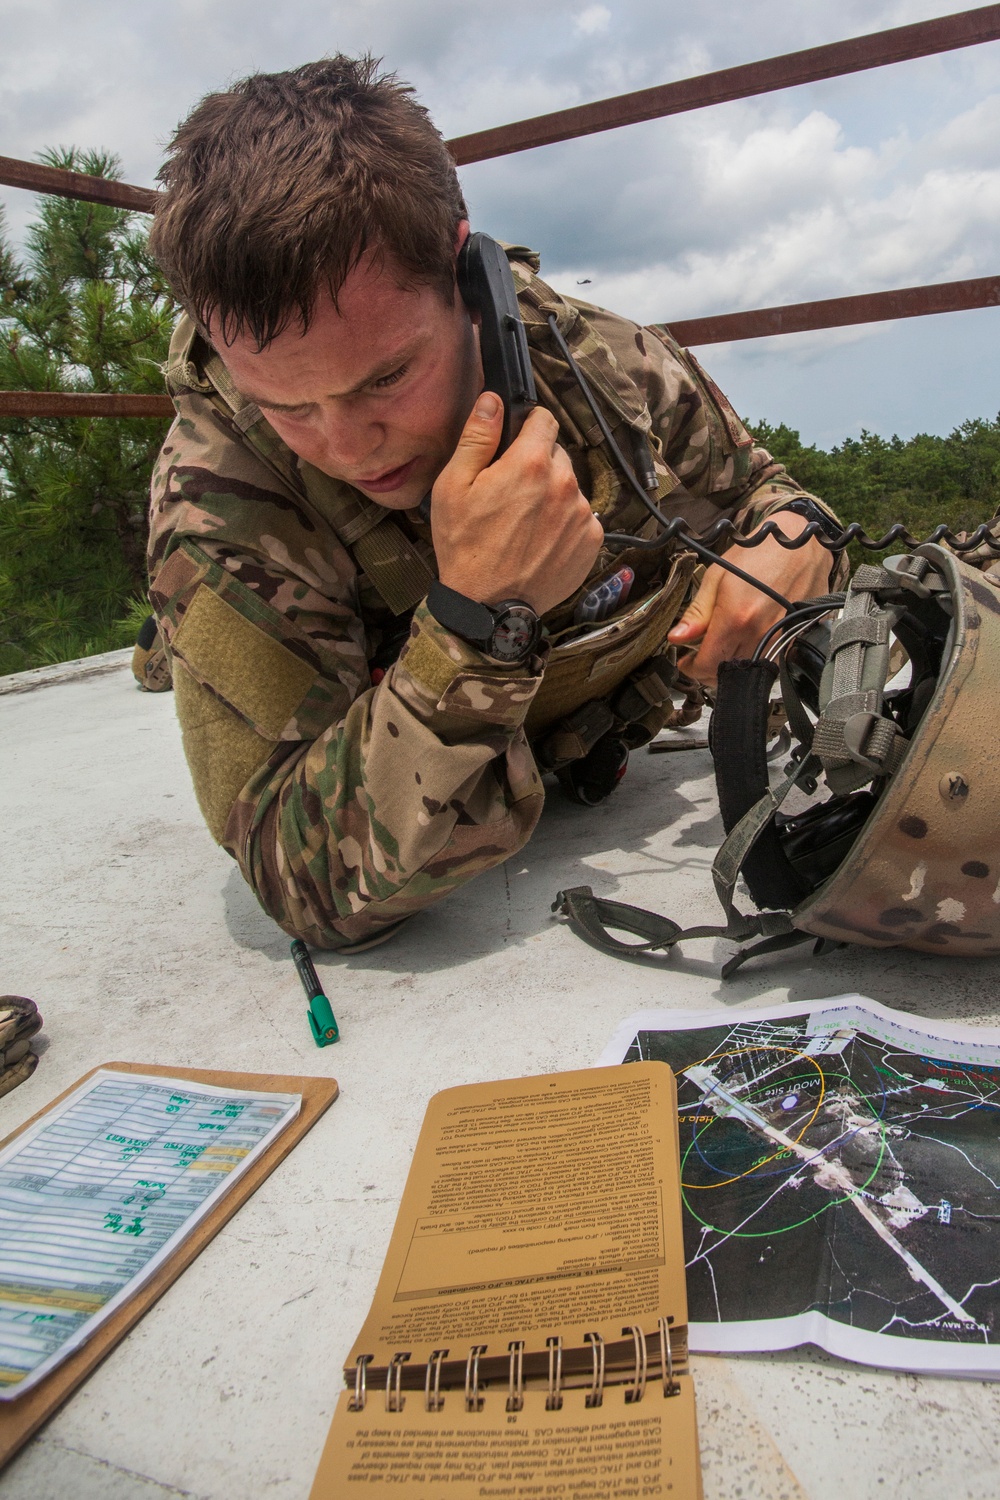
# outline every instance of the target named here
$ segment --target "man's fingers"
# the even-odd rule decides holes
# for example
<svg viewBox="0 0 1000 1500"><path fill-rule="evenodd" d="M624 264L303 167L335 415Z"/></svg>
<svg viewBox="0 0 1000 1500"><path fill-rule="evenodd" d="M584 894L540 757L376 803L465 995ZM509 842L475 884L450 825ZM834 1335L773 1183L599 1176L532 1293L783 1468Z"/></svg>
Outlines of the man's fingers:
<svg viewBox="0 0 1000 1500"><path fill-rule="evenodd" d="M694 599L679 621L673 626L668 634L668 640L673 644L686 645L700 640L704 635L715 607L718 594L724 571L714 564L707 569Z"/></svg>
<svg viewBox="0 0 1000 1500"><path fill-rule="evenodd" d="M694 647L686 656L679 658L678 665L683 673L706 687L715 687L720 661L727 658L725 646L720 646L720 631L710 629L702 640L699 647Z"/></svg>
<svg viewBox="0 0 1000 1500"><path fill-rule="evenodd" d="M478 398L468 418L448 467L465 485L470 485L493 459L502 432L503 404L499 396L490 391L483 391Z"/></svg>
<svg viewBox="0 0 1000 1500"><path fill-rule="evenodd" d="M693 602L668 635L668 639L686 652L679 663L682 671L707 686L714 684L721 661L749 657L770 625L781 618L781 610L754 587L714 565L708 569ZM812 597L828 586L830 564L819 544L813 538L806 547L787 553L771 540L764 542L752 561L755 576L786 593L792 600ZM797 534L805 525L799 517L787 517L789 529Z"/></svg>

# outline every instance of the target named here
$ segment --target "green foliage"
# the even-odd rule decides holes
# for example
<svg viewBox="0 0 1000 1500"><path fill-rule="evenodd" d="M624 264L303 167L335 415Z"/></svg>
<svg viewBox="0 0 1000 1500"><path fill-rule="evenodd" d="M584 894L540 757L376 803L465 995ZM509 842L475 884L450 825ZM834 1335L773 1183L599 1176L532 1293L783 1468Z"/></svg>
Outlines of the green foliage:
<svg viewBox="0 0 1000 1500"><path fill-rule="evenodd" d="M147 607L145 565L149 473L168 424L159 420L0 419L0 674L130 644ZM22 257L13 251L0 218L0 390L163 393L161 370L177 309L148 255L142 215L54 196L41 199ZM118 161L106 153L71 150L44 153L48 164L111 179L121 177Z"/></svg>
<svg viewBox="0 0 1000 1500"><path fill-rule="evenodd" d="M763 421L750 425L758 442L772 453L802 485L830 504L843 522L858 521L872 539L882 536L893 522L901 521L918 540L926 537L943 521L956 532L971 530L994 515L1000 505L1000 416L994 421L968 420L946 437L920 434L905 442L896 436L888 440L866 431L827 452L802 444L799 433L783 424L775 426ZM873 561L884 554L851 547L852 562ZM898 542L887 551L902 550Z"/></svg>

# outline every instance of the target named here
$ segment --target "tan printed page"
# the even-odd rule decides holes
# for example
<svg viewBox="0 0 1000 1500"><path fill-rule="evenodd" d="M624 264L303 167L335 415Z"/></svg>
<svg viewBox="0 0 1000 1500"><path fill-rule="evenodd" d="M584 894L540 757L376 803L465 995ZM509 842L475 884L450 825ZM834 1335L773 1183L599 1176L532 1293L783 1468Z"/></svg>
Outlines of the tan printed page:
<svg viewBox="0 0 1000 1500"><path fill-rule="evenodd" d="M451 1088L435 1096L429 1104L372 1308L349 1358L349 1373L360 1356L372 1356L370 1377L381 1380L393 1356L406 1353L401 1385L423 1385L422 1369L434 1351L448 1350L441 1371L445 1385L460 1379L471 1347L482 1347L482 1375L496 1379L507 1369L510 1342L525 1341L525 1377L539 1376L548 1338L563 1339L565 1377L590 1373L592 1356L585 1334L598 1332L606 1342L609 1370L634 1365L634 1344L625 1327L639 1323L650 1338L650 1358L659 1360L658 1319L672 1318L674 1360L682 1368L686 1353L686 1310L680 1210L676 1093L672 1071L658 1062Z"/></svg>
<svg viewBox="0 0 1000 1500"><path fill-rule="evenodd" d="M665 1399L659 1386L649 1386L640 1402L627 1404L623 1388L609 1389L600 1407L587 1407L583 1391L567 1392L560 1410L547 1411L544 1391L526 1391L522 1410L508 1413L503 1394L486 1398L480 1411L467 1411L462 1391L446 1397L442 1411L427 1412L422 1392L406 1397L402 1413L386 1413L382 1396L370 1395L363 1413L348 1410L349 1393L342 1392L309 1500L336 1500L355 1493L367 1500L411 1494L460 1500L538 1500L541 1496L566 1500L594 1500L595 1496L627 1500L700 1500L701 1492L694 1399L690 1378L683 1379L681 1394Z"/></svg>

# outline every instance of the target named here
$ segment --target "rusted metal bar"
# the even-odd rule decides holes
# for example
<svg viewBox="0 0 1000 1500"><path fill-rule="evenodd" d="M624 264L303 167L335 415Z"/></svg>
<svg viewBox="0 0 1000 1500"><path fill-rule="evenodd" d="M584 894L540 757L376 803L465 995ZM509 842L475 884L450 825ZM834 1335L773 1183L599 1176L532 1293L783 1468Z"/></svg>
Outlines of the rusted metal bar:
<svg viewBox="0 0 1000 1500"><path fill-rule="evenodd" d="M995 306L1000 306L1000 275L878 293L871 293L659 324L683 345L693 346ZM172 417L175 408L167 395L101 393L21 392L0 392L0 417Z"/></svg>
<svg viewBox="0 0 1000 1500"><path fill-rule="evenodd" d="M31 162L0 156L0 184L100 203L117 208L137 210L148 213L154 211L159 194L154 190Z"/></svg>
<svg viewBox="0 0 1000 1500"><path fill-rule="evenodd" d="M648 120L982 43L1000 38L1000 4L993 4L939 18L873 33L610 98L455 138L447 143L457 164L463 165Z"/></svg>
<svg viewBox="0 0 1000 1500"><path fill-rule="evenodd" d="M149 394L1 391L0 396L0 418L67 417L170 418L174 415L173 403L168 395Z"/></svg>
<svg viewBox="0 0 1000 1500"><path fill-rule="evenodd" d="M1000 276L995 276L802 303L660 324L680 343L688 346L741 340L1000 305ZM173 417L174 409L170 396L150 394L37 392L0 392L0 417Z"/></svg>
<svg viewBox="0 0 1000 1500"><path fill-rule="evenodd" d="M699 345L905 318L1000 305L1000 277L993 276L883 292L856 295L672 322L663 325L682 345Z"/></svg>

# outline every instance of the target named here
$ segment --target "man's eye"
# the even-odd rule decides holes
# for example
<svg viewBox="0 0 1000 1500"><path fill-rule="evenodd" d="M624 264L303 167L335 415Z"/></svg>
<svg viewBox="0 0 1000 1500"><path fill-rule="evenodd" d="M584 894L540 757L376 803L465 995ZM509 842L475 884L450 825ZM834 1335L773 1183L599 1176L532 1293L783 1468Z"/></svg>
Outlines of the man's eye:
<svg viewBox="0 0 1000 1500"><path fill-rule="evenodd" d="M304 419L310 414L313 408L309 405L298 408L277 407L269 408L261 402L261 408L266 416L270 413L280 419L295 421Z"/></svg>
<svg viewBox="0 0 1000 1500"><path fill-rule="evenodd" d="M378 378L374 383L375 389L384 389L390 387L398 382L406 373L408 369L408 365L403 365L397 370Z"/></svg>

